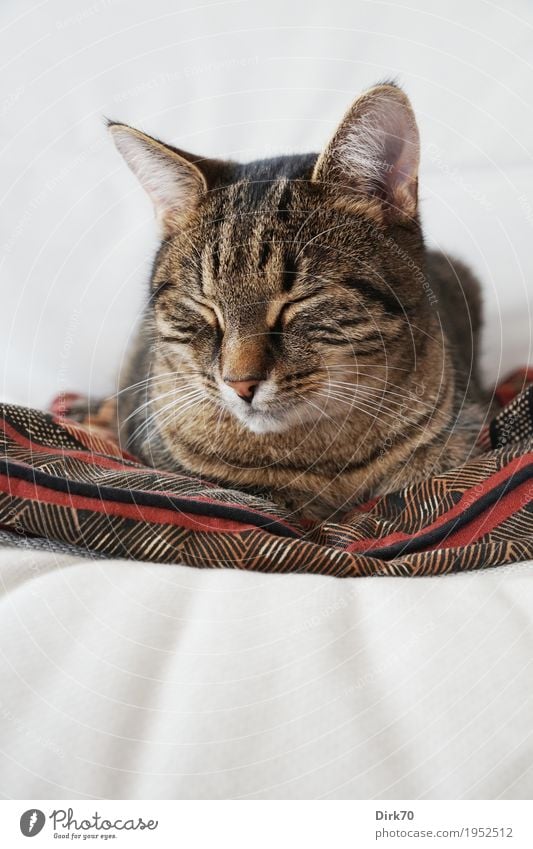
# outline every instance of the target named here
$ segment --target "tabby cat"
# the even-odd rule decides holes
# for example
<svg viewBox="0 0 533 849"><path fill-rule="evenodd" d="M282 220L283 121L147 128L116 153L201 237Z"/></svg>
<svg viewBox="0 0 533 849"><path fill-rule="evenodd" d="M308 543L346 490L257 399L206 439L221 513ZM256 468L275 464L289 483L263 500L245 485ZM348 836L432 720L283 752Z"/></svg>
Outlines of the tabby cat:
<svg viewBox="0 0 533 849"><path fill-rule="evenodd" d="M150 196L162 231L162 241L154 263L150 294L118 396L117 415L123 446L149 464L165 470L178 470L231 487L264 494L303 517L324 518L347 511L351 506L462 462L475 450L475 439L487 409L475 363L480 311L479 285L465 265L425 250L417 208L418 130L410 102L399 86L386 83L370 89L353 103L323 153L265 159L245 164L193 156L123 124L109 123L117 148Z"/></svg>

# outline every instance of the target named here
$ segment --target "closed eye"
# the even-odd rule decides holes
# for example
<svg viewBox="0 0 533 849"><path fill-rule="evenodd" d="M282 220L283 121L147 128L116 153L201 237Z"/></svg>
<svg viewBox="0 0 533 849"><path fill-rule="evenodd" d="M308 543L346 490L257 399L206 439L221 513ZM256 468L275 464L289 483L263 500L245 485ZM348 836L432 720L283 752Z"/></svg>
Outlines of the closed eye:
<svg viewBox="0 0 533 849"><path fill-rule="evenodd" d="M296 306L309 303L310 304L315 302L317 298L321 293L317 291L315 292L292 298L283 304L280 309L276 321L277 325L283 318L287 318L290 314L291 309Z"/></svg>
<svg viewBox="0 0 533 849"><path fill-rule="evenodd" d="M213 329L220 331L224 331L224 319L219 309L212 303L198 299L194 297L185 295L181 299L181 304L189 306L196 313L201 315Z"/></svg>
<svg viewBox="0 0 533 849"><path fill-rule="evenodd" d="M159 317L163 320L166 336L162 337L165 341L172 341L179 342L191 337L194 331L196 336L207 325L218 335L222 335L224 331L224 319L219 309L212 304L199 300L192 296L180 294L177 299L177 303L174 309L167 303L158 310Z"/></svg>

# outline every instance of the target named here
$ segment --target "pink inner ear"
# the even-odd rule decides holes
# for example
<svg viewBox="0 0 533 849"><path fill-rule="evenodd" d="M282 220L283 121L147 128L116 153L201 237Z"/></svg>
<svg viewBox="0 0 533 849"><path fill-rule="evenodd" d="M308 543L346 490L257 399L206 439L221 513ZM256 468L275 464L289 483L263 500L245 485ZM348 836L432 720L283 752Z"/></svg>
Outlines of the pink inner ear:
<svg viewBox="0 0 533 849"><path fill-rule="evenodd" d="M385 201L394 209L410 216L416 214L417 200L417 178L419 159L419 136L415 118L407 96L397 87L387 84L372 89L357 100L346 115L330 143L318 159L313 174L313 179L325 184L337 185L338 191L347 186L362 194Z"/></svg>
<svg viewBox="0 0 533 849"><path fill-rule="evenodd" d="M372 111L365 116L367 131L374 125L377 144L381 147L382 163L382 181L388 200L396 206L412 213L416 207L417 185L417 177L419 161L419 134L413 114L409 107L395 98L382 95Z"/></svg>
<svg viewBox="0 0 533 849"><path fill-rule="evenodd" d="M418 130L413 116L403 108L398 108L398 103L396 106L397 120L392 131L398 136L394 140L391 161L393 167L391 171L391 187L394 193L399 188L412 194L414 200L416 201L416 190L418 170L418 165L420 154L420 146L418 136Z"/></svg>

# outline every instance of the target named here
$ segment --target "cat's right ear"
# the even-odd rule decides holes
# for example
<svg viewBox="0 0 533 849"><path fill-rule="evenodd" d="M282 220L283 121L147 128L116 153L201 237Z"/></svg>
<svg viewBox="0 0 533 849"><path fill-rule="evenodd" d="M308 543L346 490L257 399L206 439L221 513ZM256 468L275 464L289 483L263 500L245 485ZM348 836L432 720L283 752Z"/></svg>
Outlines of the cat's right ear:
<svg viewBox="0 0 533 849"><path fill-rule="evenodd" d="M114 142L129 167L136 176L152 201L157 219L165 238L175 232L186 215L194 209L203 193L207 191L206 179L198 167L174 149L138 130L120 123L109 122L108 126Z"/></svg>
<svg viewBox="0 0 533 849"><path fill-rule="evenodd" d="M318 159L313 174L313 180L339 195L347 195L370 199L380 204L385 215L415 217L417 210L417 193L419 154L419 136L415 117L409 100L404 92L392 82L374 87L358 98L348 111L330 142Z"/></svg>

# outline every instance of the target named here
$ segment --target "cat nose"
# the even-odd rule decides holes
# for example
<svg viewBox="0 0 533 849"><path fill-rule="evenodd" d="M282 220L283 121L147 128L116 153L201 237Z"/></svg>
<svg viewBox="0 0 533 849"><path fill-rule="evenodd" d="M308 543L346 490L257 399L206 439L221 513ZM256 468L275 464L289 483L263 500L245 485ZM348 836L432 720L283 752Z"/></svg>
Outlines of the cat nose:
<svg viewBox="0 0 533 849"><path fill-rule="evenodd" d="M235 381L224 377L224 382L233 389L238 396L243 400L249 403L252 401L256 389L260 382L261 381L257 379L237 380Z"/></svg>

